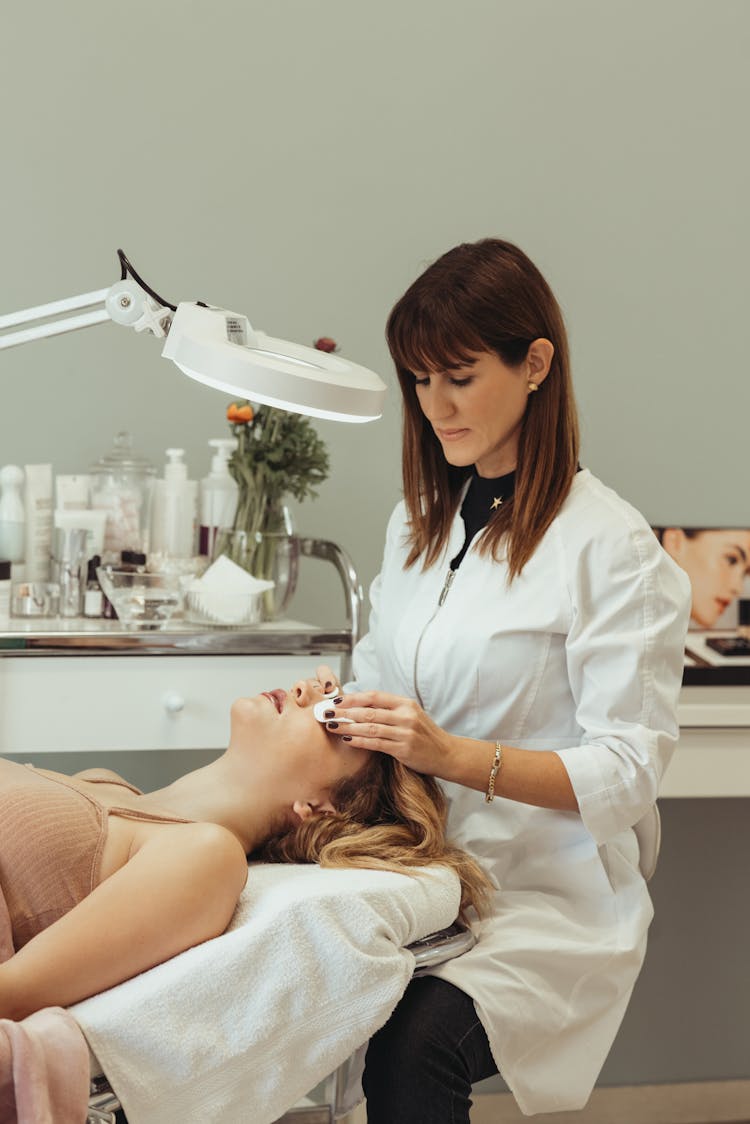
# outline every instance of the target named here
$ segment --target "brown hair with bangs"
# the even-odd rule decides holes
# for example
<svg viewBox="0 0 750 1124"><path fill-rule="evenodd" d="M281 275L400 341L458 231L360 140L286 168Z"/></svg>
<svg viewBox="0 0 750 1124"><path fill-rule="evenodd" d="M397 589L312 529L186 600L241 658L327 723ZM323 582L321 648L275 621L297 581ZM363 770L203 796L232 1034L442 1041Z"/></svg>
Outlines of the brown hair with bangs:
<svg viewBox="0 0 750 1124"><path fill-rule="evenodd" d="M491 883L479 864L462 850L447 841L445 831L447 804L442 790L433 777L417 773L389 755L372 751L371 758L357 773L338 784L330 798L337 812L314 814L291 830L274 836L263 844L251 857L273 862L318 863L323 867L366 868L408 873L415 868L440 863L455 871L461 884L460 916L465 918L467 909L472 906L480 916L486 913Z"/></svg>
<svg viewBox="0 0 750 1124"><path fill-rule="evenodd" d="M397 370L403 398L403 439L402 462L404 494L410 525L410 551L405 564L409 567L422 557L424 569L435 563L446 543L464 485L474 468L452 466L445 460L440 443L422 411L416 394L414 371L447 370L472 360L478 352L494 352L508 367L522 364L534 339L545 338L553 344L554 354L549 372L538 392L531 394L521 424L514 496L497 509L486 526L479 544L480 551L497 559L501 540L507 536L508 582L520 573L562 505L578 467L579 429L571 379L567 336L561 310L546 280L526 255L515 245L495 238L456 246L431 265L409 288L392 309L387 324L387 342Z"/></svg>

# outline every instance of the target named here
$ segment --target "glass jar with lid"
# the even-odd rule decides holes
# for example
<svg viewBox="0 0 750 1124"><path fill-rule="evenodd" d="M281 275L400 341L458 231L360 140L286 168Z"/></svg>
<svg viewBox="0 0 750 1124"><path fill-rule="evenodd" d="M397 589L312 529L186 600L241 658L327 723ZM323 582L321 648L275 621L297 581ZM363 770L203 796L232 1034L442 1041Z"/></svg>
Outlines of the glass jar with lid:
<svg viewBox="0 0 750 1124"><path fill-rule="evenodd" d="M114 437L113 448L90 467L91 481L91 507L107 512L101 561L108 562L120 557L122 550L148 552L152 498L156 467L133 450L131 433L121 432Z"/></svg>

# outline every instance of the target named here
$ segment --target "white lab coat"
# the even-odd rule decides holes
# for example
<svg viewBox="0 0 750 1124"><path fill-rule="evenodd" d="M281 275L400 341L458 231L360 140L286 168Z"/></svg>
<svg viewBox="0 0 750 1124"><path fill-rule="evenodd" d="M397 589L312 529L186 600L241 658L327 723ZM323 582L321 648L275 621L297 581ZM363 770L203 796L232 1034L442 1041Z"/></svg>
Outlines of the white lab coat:
<svg viewBox="0 0 750 1124"><path fill-rule="evenodd" d="M457 514L445 552L433 567L405 569L405 507L400 502L389 521L382 571L372 584L370 630L354 650L353 684L416 698L442 729L460 735L560 753L580 805L580 814L540 809L500 798L487 805L481 792L445 783L450 800L449 829L454 840L478 857L497 883L492 916L475 926L479 939L475 949L435 971L473 997L499 1069L525 1115L583 1107L617 1031L643 960L653 905L638 867L638 844L631 828L652 806L678 737L676 713L690 603L690 582L660 546L643 516L585 469L576 475L568 498L521 575L507 588L505 560L493 561L469 549L441 608L437 605L450 563L464 542L464 524Z"/></svg>

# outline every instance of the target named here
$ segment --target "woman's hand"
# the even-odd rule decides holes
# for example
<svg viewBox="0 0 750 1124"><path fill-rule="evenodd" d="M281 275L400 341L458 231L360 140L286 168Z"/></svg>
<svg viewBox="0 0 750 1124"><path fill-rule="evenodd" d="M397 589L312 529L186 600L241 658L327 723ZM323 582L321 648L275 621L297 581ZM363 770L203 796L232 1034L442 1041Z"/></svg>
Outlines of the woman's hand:
<svg viewBox="0 0 750 1124"><path fill-rule="evenodd" d="M344 696L343 701L332 708L334 715L326 724L327 729L351 742L353 747L383 752L395 757L415 771L449 779L451 772L450 764L457 740L437 725L414 700L378 691L366 691ZM339 717L350 719L353 725L337 722Z"/></svg>
<svg viewBox="0 0 750 1124"><path fill-rule="evenodd" d="M340 695L341 689L337 674L327 665L319 665L316 669L315 675L303 681L315 692L319 692L323 695L327 695L331 696L335 693Z"/></svg>
<svg viewBox="0 0 750 1124"><path fill-rule="evenodd" d="M320 686L324 694L330 694L333 690L340 691L340 686L337 674L327 665L323 664L316 667L316 677L312 682Z"/></svg>

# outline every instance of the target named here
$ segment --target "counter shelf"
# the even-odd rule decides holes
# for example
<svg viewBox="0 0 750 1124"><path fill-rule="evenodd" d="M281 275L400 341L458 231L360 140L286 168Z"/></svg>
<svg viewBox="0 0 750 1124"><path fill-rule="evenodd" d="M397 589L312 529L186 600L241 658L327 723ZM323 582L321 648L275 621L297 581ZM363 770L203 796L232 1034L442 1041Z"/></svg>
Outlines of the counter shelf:
<svg viewBox="0 0 750 1124"><path fill-rule="evenodd" d="M11 621L10 630L0 633L0 657L115 655L119 656L156 655L284 655L315 656L329 651L350 655L353 646L351 630L345 628L328 630L290 620L272 622L246 629L215 628L174 622L166 629L137 631L123 630L117 621L52 620L45 622L31 621Z"/></svg>
<svg viewBox="0 0 750 1124"><path fill-rule="evenodd" d="M300 555L334 564L341 581L345 600L346 623L343 628L327 629L292 620L275 620L244 628L215 627L174 620L162 628L142 630L124 628L118 620L75 618L11 618L8 628L0 633L0 656L18 656L191 655L282 655L312 657L339 652L342 656L342 675L349 675L352 650L361 634L363 595L356 571L347 553L332 541L310 538L298 538Z"/></svg>

